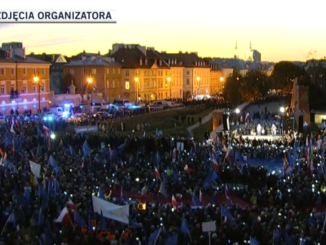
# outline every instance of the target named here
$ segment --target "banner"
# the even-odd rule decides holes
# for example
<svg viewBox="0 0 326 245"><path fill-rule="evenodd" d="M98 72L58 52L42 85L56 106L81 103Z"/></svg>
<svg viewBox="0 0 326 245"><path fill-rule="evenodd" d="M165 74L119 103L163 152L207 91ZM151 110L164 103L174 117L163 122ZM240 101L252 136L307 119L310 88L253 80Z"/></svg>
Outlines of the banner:
<svg viewBox="0 0 326 245"><path fill-rule="evenodd" d="M41 169L41 165L36 163L32 161L29 161L31 171L35 177L40 178Z"/></svg>
<svg viewBox="0 0 326 245"><path fill-rule="evenodd" d="M102 216L125 224L129 224L129 205L122 206L116 205L100 198L95 196L92 196L93 210L95 212L104 215Z"/></svg>
<svg viewBox="0 0 326 245"><path fill-rule="evenodd" d="M79 127L75 127L74 130L76 134L87 133L94 133L98 132L98 126L83 126Z"/></svg>

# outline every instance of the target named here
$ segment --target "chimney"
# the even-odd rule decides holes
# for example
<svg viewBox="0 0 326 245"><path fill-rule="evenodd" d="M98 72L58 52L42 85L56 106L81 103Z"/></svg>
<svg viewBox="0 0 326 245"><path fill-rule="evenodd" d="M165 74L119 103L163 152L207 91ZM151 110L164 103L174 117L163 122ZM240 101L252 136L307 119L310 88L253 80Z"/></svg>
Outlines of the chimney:
<svg viewBox="0 0 326 245"><path fill-rule="evenodd" d="M159 66L162 66L162 60L159 61Z"/></svg>
<svg viewBox="0 0 326 245"><path fill-rule="evenodd" d="M157 58L155 58L154 63L157 64Z"/></svg>
<svg viewBox="0 0 326 245"><path fill-rule="evenodd" d="M23 58L26 59L25 48L23 48Z"/></svg>
<svg viewBox="0 0 326 245"><path fill-rule="evenodd" d="M174 64L177 64L177 59L175 59L174 62Z"/></svg>
<svg viewBox="0 0 326 245"><path fill-rule="evenodd" d="M141 61L143 61L141 57L140 56L139 64L142 65L143 65L143 62Z"/></svg>
<svg viewBox="0 0 326 245"><path fill-rule="evenodd" d="M170 63L170 59L168 59L168 63L170 66L171 61Z"/></svg>
<svg viewBox="0 0 326 245"><path fill-rule="evenodd" d="M86 52L87 51L83 50L83 54L86 54Z"/></svg>
<svg viewBox="0 0 326 245"><path fill-rule="evenodd" d="M149 59L145 58L145 65L148 65L148 60Z"/></svg>

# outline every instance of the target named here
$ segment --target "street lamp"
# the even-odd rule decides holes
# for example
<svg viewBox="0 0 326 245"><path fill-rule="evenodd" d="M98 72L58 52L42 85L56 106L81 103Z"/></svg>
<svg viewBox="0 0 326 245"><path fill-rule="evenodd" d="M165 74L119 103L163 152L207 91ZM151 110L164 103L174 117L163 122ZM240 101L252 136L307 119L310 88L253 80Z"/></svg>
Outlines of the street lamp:
<svg viewBox="0 0 326 245"><path fill-rule="evenodd" d="M171 78L169 77L168 76L167 80L170 85L170 100L171 98Z"/></svg>
<svg viewBox="0 0 326 245"><path fill-rule="evenodd" d="M236 108L235 112L237 113L235 114L239 114L240 113L240 109Z"/></svg>
<svg viewBox="0 0 326 245"><path fill-rule="evenodd" d="M90 77L88 77L87 80L88 84L91 84L93 81L94 80Z"/></svg>
<svg viewBox="0 0 326 245"><path fill-rule="evenodd" d="M198 88L199 88L197 91L197 96L198 94L198 90L200 91L200 78L199 75L196 79L198 83Z"/></svg>
<svg viewBox="0 0 326 245"><path fill-rule="evenodd" d="M35 76L34 77L33 79L34 83L38 84L38 105L39 103L38 110L39 115L41 112L41 105L40 90L41 90L40 85L40 81L39 77Z"/></svg>
<svg viewBox="0 0 326 245"><path fill-rule="evenodd" d="M134 80L136 84L136 101L139 102L139 85L138 81L139 83L139 78L137 77L136 76Z"/></svg>
<svg viewBox="0 0 326 245"><path fill-rule="evenodd" d="M56 137L54 133L51 133L50 137L53 141L55 138Z"/></svg>

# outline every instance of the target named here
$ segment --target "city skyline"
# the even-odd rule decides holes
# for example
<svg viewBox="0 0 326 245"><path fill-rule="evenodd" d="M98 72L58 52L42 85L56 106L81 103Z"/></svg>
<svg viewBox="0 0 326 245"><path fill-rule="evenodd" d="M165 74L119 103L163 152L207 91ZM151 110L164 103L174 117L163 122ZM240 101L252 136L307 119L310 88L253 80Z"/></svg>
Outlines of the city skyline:
<svg viewBox="0 0 326 245"><path fill-rule="evenodd" d="M262 61L268 61L277 62L282 60L299 61L305 61L307 57L319 59L326 56L325 36L322 32L325 26L322 20L322 8L301 3L292 4L284 1L274 1L273 4L268 5L256 0L224 2L201 1L200 6L168 0L158 6L147 0L140 0L136 2L114 2L107 6L102 4L103 9L113 9L117 11L117 24L77 24L73 25L63 24L0 24L1 42L23 42L26 48L26 54L35 53L55 53L70 56L84 51L94 53L106 54L114 43L137 44L149 47L153 47L158 51L165 51L170 53L185 52L197 52L200 57L211 57L232 58L234 55L236 42L240 59L245 59L251 42L252 49L259 51L262 55ZM87 2L81 7L59 0L57 6L65 6L58 9L94 9L93 4ZM40 9L49 9L33 0L28 3L21 1L19 9L32 9L35 5ZM13 9L9 4L2 9ZM310 51L314 56L306 56Z"/></svg>

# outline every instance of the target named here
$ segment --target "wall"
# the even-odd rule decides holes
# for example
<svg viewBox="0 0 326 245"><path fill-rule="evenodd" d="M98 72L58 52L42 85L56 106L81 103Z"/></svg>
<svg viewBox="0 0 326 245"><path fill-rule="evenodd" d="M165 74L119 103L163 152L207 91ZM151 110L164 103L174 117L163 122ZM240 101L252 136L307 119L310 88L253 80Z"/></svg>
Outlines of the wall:
<svg viewBox="0 0 326 245"><path fill-rule="evenodd" d="M299 86L296 78L293 83L292 95L291 104L291 108L294 108L296 120L298 123L298 118L299 116L301 111L306 111L303 115L304 119L304 122L307 122L307 124L310 124L310 114L309 95L309 87L307 86Z"/></svg>

